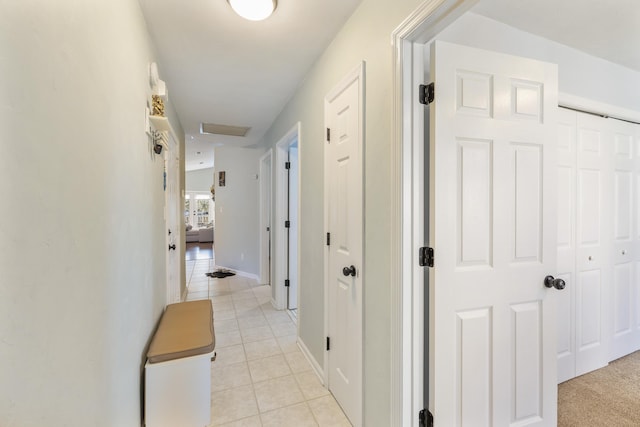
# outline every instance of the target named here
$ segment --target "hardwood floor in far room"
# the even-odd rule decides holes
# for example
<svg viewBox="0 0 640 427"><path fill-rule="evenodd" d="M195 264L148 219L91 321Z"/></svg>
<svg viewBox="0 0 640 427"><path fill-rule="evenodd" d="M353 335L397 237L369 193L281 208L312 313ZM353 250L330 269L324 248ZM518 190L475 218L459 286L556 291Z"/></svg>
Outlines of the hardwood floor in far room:
<svg viewBox="0 0 640 427"><path fill-rule="evenodd" d="M186 245L186 254L185 252L186 261L202 260L209 259L213 259L214 255L213 244L209 242L209 243L188 242Z"/></svg>

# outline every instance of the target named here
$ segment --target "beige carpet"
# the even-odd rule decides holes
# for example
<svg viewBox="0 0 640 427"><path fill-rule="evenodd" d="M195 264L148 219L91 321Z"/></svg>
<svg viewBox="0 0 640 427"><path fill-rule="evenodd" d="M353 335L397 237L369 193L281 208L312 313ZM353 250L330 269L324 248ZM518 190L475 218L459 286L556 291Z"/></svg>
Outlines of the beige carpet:
<svg viewBox="0 0 640 427"><path fill-rule="evenodd" d="M640 351L612 362L606 367L560 384L558 388L558 426L563 427L576 426L600 426L613 427L640 426Z"/></svg>

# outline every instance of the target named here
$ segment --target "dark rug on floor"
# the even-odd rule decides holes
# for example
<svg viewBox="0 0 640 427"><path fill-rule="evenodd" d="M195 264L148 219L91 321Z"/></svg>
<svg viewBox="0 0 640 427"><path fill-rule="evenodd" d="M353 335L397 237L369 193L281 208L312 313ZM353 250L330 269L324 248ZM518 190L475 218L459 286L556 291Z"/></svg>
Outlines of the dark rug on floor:
<svg viewBox="0 0 640 427"><path fill-rule="evenodd" d="M214 278L222 278L235 275L235 273L229 270L226 270L220 269L213 272L206 273L206 276Z"/></svg>

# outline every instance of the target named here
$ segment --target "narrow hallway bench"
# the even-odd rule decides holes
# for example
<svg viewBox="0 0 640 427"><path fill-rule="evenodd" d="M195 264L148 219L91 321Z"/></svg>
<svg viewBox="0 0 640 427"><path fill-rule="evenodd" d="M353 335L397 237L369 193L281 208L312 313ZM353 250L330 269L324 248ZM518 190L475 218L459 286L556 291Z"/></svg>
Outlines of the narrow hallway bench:
<svg viewBox="0 0 640 427"><path fill-rule="evenodd" d="M145 369L145 427L204 427L210 425L211 379L211 362L215 346L215 335L213 325L213 312L211 300L203 300L172 304L167 306L149 347Z"/></svg>

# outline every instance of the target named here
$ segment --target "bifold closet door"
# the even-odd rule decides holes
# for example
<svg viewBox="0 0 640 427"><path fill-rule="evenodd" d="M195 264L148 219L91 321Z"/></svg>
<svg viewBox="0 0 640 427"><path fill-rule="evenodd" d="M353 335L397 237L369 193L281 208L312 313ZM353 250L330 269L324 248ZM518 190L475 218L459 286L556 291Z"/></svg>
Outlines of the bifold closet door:
<svg viewBox="0 0 640 427"><path fill-rule="evenodd" d="M610 329L609 296L612 283L610 235L612 203L613 199L611 192L611 153L612 143L610 133L606 132L606 119L588 114L577 113L577 132L576 223L576 352L576 377L583 374L607 365L609 360L608 332Z"/></svg>
<svg viewBox="0 0 640 427"><path fill-rule="evenodd" d="M611 138L605 130L606 119L560 108L558 131L558 245L557 250L558 268L557 275L566 282L565 292L558 296L557 317L558 382L562 382L606 365L609 360L610 313L608 296L613 285L611 262L611 217L613 198L611 189Z"/></svg>
<svg viewBox="0 0 640 427"><path fill-rule="evenodd" d="M558 383L563 382L576 376L575 328L575 297L576 293L575 266L576 247L575 243L576 189L576 112L560 108L558 113L557 198L558 219L557 256L557 277L563 279L566 284L565 290L557 295L557 353Z"/></svg>
<svg viewBox="0 0 640 427"><path fill-rule="evenodd" d="M638 126L617 120L607 120L608 130L611 136L614 154L613 187L613 249L612 253L613 269L613 282L611 291L612 305L612 331L610 360L617 359L638 349L640 340L639 315L638 310L640 294L637 287L640 283L637 246L639 230L637 221L638 217L637 198L639 174L636 166L638 155L635 138Z"/></svg>

